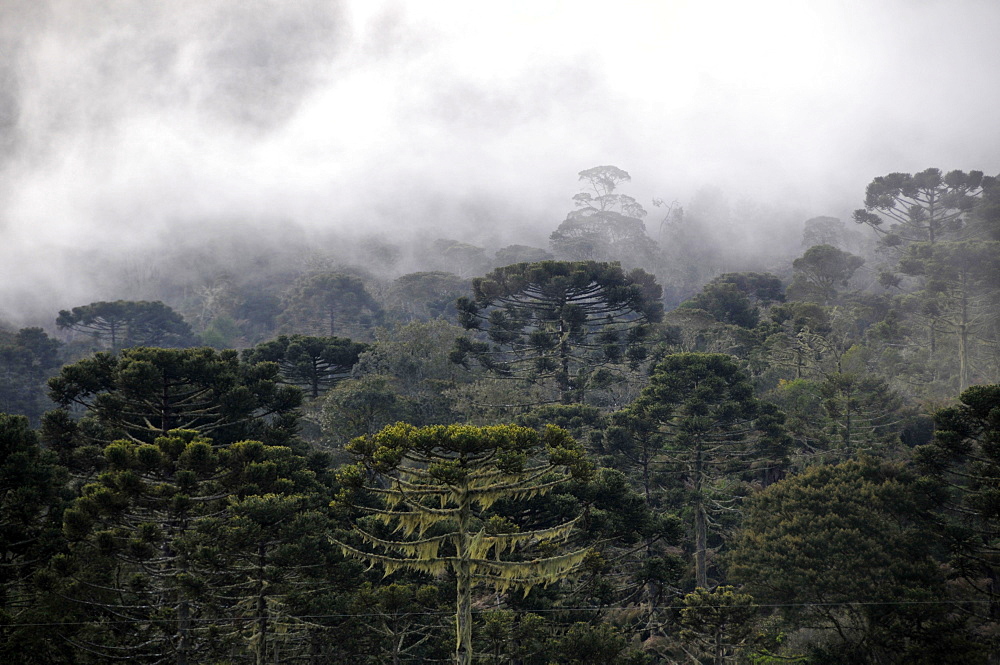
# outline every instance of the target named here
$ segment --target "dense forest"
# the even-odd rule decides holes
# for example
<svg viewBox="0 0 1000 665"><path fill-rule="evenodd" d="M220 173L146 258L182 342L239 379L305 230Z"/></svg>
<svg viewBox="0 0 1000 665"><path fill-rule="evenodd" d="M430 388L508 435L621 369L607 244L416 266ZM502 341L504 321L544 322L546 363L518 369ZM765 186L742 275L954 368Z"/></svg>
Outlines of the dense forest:
<svg viewBox="0 0 1000 665"><path fill-rule="evenodd" d="M1000 650L1000 179L971 171L874 174L851 219L798 216L778 208L730 203L711 189L685 205L654 200L650 211L628 193L630 174L614 165L583 170L566 219L544 230L547 240L484 247L458 238L302 237L278 232L169 247L101 266L108 278L105 298L51 313L34 325L0 326L0 659L5 663L255 663L723 664L806 663L813 665L997 663Z"/></svg>

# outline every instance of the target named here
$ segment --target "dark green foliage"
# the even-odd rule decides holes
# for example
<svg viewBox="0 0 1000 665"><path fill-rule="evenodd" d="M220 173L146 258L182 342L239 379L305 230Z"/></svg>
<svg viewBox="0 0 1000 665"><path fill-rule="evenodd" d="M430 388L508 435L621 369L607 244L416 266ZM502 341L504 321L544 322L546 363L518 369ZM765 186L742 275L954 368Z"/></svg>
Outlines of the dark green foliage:
<svg viewBox="0 0 1000 665"><path fill-rule="evenodd" d="M787 294L790 299L810 301L825 305L831 304L838 294L838 288L846 287L857 269L864 265L864 259L829 245L818 245L808 249L803 256L793 261L794 277Z"/></svg>
<svg viewBox="0 0 1000 665"><path fill-rule="evenodd" d="M60 364L58 353L62 344L57 340L51 338L40 328L24 328L13 334L0 330L0 412L27 416L31 421L37 423L44 411L52 406L46 398L46 380Z"/></svg>
<svg viewBox="0 0 1000 665"><path fill-rule="evenodd" d="M475 631L478 640L477 653L480 653L485 662L491 665L501 665L509 663L520 663L524 665L549 665L546 639L551 628L543 617L532 613L499 609L483 612L480 616L481 626Z"/></svg>
<svg viewBox="0 0 1000 665"><path fill-rule="evenodd" d="M1000 385L972 386L960 395L960 404L937 411L934 415L936 429L932 443L916 448L917 459L921 469L940 483L947 493L946 509L951 519L951 528L947 532L952 544L955 570L977 593L989 600L988 609L983 613L983 620L995 629L1000 622Z"/></svg>
<svg viewBox="0 0 1000 665"><path fill-rule="evenodd" d="M195 344L195 337L190 327L179 314L162 302L130 301L119 300L112 302L102 301L60 312L56 322L59 328L88 333L103 345L113 350L139 346L186 347Z"/></svg>
<svg viewBox="0 0 1000 665"><path fill-rule="evenodd" d="M685 573L686 565L676 547L682 540L684 526L674 514L658 510L647 502L622 471L600 467L587 482L574 482L568 489L568 496L552 496L550 507L536 508L542 512L557 513L559 504L584 506L584 518L580 528L582 537L593 544L592 551L579 574L574 595L595 609L637 604L644 621L657 612L657 605L667 603ZM589 616L593 621L608 617L603 610ZM513 512L518 512L518 506L512 506Z"/></svg>
<svg viewBox="0 0 1000 665"><path fill-rule="evenodd" d="M629 648L627 637L614 627L608 624L591 625L580 622L573 625L561 639L557 639L552 646L553 662L562 665L643 665L649 662L643 654L637 650Z"/></svg>
<svg viewBox="0 0 1000 665"><path fill-rule="evenodd" d="M455 313L454 303L457 298L466 294L470 287L470 281L453 273L436 271L411 273L400 276L392 283L387 297L391 314L403 321L425 321L438 318L454 319Z"/></svg>
<svg viewBox="0 0 1000 665"><path fill-rule="evenodd" d="M530 263L550 260L554 259L553 255L544 249L518 244L514 244L502 248L497 251L494 258L494 264L498 266L503 266L518 263Z"/></svg>
<svg viewBox="0 0 1000 665"><path fill-rule="evenodd" d="M352 610L358 617L357 633L361 642L359 646L368 657L364 661L376 665L383 663L410 663L433 661L447 662L452 651L449 609L451 594L432 584L394 581L375 585L368 582L352 596Z"/></svg>
<svg viewBox="0 0 1000 665"><path fill-rule="evenodd" d="M901 467L866 459L833 466L816 466L767 488L749 502L741 533L727 558L730 579L741 583L761 603L777 603L791 626L809 626L818 631L805 646L819 652L840 653L840 663L978 663L983 654L963 633L963 615L951 613L943 572L937 560L937 528L931 513L932 503L925 484Z"/></svg>
<svg viewBox="0 0 1000 665"><path fill-rule="evenodd" d="M294 598L301 586L319 584L334 553L324 535L330 529L323 509L330 498L305 460L287 448L246 441L219 448L192 431L176 430L149 443L118 441L105 447L106 471L82 489L81 495L65 514L64 531L72 544L73 566L67 597L102 620L91 635L76 634L70 637L98 655L126 654L139 662L154 662L167 657L182 662L219 658L235 645L246 644L259 660L272 652L301 653L307 648L310 624L294 616Z"/></svg>
<svg viewBox="0 0 1000 665"><path fill-rule="evenodd" d="M713 285L722 284L731 284L754 304L767 305L784 302L784 286L778 277L770 273L744 272L726 273L712 279L709 283Z"/></svg>
<svg viewBox="0 0 1000 665"><path fill-rule="evenodd" d="M361 357L354 372L360 380L372 375L386 377L401 403L407 420L419 426L455 422L453 388L471 381L470 372L452 362L448 358L456 336L461 333L461 328L442 319L425 322L415 322L376 331L376 341ZM375 431L365 429L354 433L351 437ZM346 402L340 402L343 407L351 408Z"/></svg>
<svg viewBox="0 0 1000 665"><path fill-rule="evenodd" d="M191 429L212 437L220 445L248 438L256 438L272 443L286 443L296 432L295 408L302 402L299 389L280 385L277 363L240 363L237 351L217 351L209 348L169 349L139 347L122 351L116 355L104 352L64 367L58 376L50 380L50 396L64 411L81 407L85 416L74 431L85 440L97 439L105 443L121 437L148 443L174 429ZM47 428L55 438L73 434L71 424L57 413L47 417Z"/></svg>
<svg viewBox="0 0 1000 665"><path fill-rule="evenodd" d="M52 605L59 600L36 584L35 579L50 558L59 554L64 547L61 531L62 510L67 498L65 490L65 470L57 466L54 454L41 448L25 417L0 414L0 562L0 660L6 663L39 662L57 658L60 645L51 643L51 635L44 625L60 616Z"/></svg>
<svg viewBox="0 0 1000 665"><path fill-rule="evenodd" d="M64 518L64 530L73 552L66 596L100 620L94 622L92 630L67 636L89 651L107 659L113 653L125 653L140 662L153 662L162 657L185 659L197 654L208 655L211 647L207 636L195 637L201 632L191 623L207 612L203 580L194 574L190 536L198 519L221 510L224 498L218 481L219 459L210 442L196 437L193 432L178 432L145 445L119 441L104 448L107 468L94 483L87 484Z"/></svg>
<svg viewBox="0 0 1000 665"><path fill-rule="evenodd" d="M324 400L320 417L324 433L335 446L342 447L348 442L357 437L375 433L390 424L408 419L410 404L397 390L391 377L380 375L367 375L343 382L328 392Z"/></svg>
<svg viewBox="0 0 1000 665"><path fill-rule="evenodd" d="M650 325L662 318L661 289L652 276L640 270L626 274L617 263L580 262L546 262L506 266L473 281L474 299L464 298L458 300L459 322L467 329L484 333L479 339L459 338L453 358L464 365L471 358L491 372L536 383L553 382L562 401L568 403L574 391L586 389L588 380L602 369L622 377L624 368L637 365L647 356L646 341Z"/></svg>
<svg viewBox="0 0 1000 665"><path fill-rule="evenodd" d="M283 335L243 352L243 360L248 363L271 362L278 364L283 382L302 388L314 399L338 382L349 376L361 353L368 349L368 345L334 337L312 337L301 335Z"/></svg>
<svg viewBox="0 0 1000 665"><path fill-rule="evenodd" d="M685 353L668 356L654 368L649 384L633 407L636 417L653 425L663 433L663 443L653 442L652 453L663 467L684 480L687 503L691 506L695 561L695 584L708 589L709 516L729 513L739 493L733 485L738 480L767 483L778 477L786 459L789 439L782 426L785 418L773 405L756 399L748 377L730 357L722 354ZM638 432L648 437L652 432L644 428Z"/></svg>
<svg viewBox="0 0 1000 665"><path fill-rule="evenodd" d="M760 632L756 620L760 611L749 594L739 593L731 586L721 586L711 590L699 587L683 597L683 608L680 612L681 639L689 645L689 651L700 655L713 664L722 665L728 662L735 662L735 658L740 652L749 650L764 637Z"/></svg>
<svg viewBox="0 0 1000 665"><path fill-rule="evenodd" d="M334 337L339 335L363 339L381 316L381 308L368 291L361 279L352 275L336 272L326 272L306 276L297 280L283 298L280 320L284 329L290 333Z"/></svg>
<svg viewBox="0 0 1000 665"><path fill-rule="evenodd" d="M222 607L227 615L244 619L219 634L239 645L244 640L258 662L266 662L281 654L285 657L309 655L312 642L322 630L310 615L316 614L317 601L333 595L347 596L358 585L358 568L345 564L328 539L332 524L326 507L331 491L307 465L306 460L286 448L271 448L252 442L228 448L231 458L226 464L233 484L226 512L200 520L194 535L196 565L210 577L213 588L207 590L218 595L212 602Z"/></svg>
<svg viewBox="0 0 1000 665"><path fill-rule="evenodd" d="M883 236L882 241L887 247L899 247L914 242L929 242L960 237L966 226L965 216L972 211L984 183L983 173L979 171L964 172L956 170L943 175L938 168L930 168L916 174L894 173L874 178L866 189L865 208L856 210L853 216L856 223L869 225Z"/></svg>
<svg viewBox="0 0 1000 665"><path fill-rule="evenodd" d="M240 295L233 309L233 316L246 332L247 339L252 342L270 337L278 324L278 319L282 310L280 297L268 291L264 285L253 285L245 288Z"/></svg>
<svg viewBox="0 0 1000 665"><path fill-rule="evenodd" d="M681 307L700 309L710 313L718 322L749 328L756 327L761 313L758 305L767 305L784 300L784 289L780 279L768 273L726 273L714 279L703 287L702 291L689 300L682 303Z"/></svg>
<svg viewBox="0 0 1000 665"><path fill-rule="evenodd" d="M829 430L833 440L839 444L845 456L849 457L861 451L869 453L885 452L889 445L897 440L902 416L902 399L878 376L864 376L853 373L832 373L818 388L823 400L823 407L830 421Z"/></svg>
<svg viewBox="0 0 1000 665"><path fill-rule="evenodd" d="M590 442L591 434L596 434L606 426L606 418L598 408L581 404L570 404L566 405L547 405L535 408L517 418L517 424L537 429L541 429L550 424L567 430L577 440L583 442ZM595 452L597 445L592 443L590 452Z"/></svg>

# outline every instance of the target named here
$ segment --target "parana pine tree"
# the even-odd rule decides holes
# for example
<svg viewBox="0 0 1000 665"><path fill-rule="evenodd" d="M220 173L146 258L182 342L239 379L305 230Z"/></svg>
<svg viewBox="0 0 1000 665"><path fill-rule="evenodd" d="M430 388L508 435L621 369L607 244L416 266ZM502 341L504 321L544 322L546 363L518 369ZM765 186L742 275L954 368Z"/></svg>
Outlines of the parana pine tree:
<svg viewBox="0 0 1000 665"><path fill-rule="evenodd" d="M397 570L410 570L439 575L449 570L456 579L456 664L469 665L473 662L472 627L473 590L478 584L487 583L502 591L513 588L527 589L556 582L579 566L589 551L584 547L567 553L539 554L529 559L516 556L522 549L539 543L565 541L574 527L575 519L539 530L520 531L514 523L487 512L499 499L525 499L546 493L575 477L587 476L591 470L578 444L563 430L551 426L539 434L536 430L510 425L479 427L453 425L418 428L401 423L352 441L347 448L362 458L339 475L349 491L344 498L354 503L365 493L381 500L360 508L372 519L357 522L350 540L339 541L344 553L384 567L387 575ZM384 477L384 482L371 482L374 475Z"/></svg>
<svg viewBox="0 0 1000 665"><path fill-rule="evenodd" d="M559 402L581 401L578 396L587 386L614 380L646 358L650 325L662 319L661 288L652 276L639 269L626 274L618 263L545 261L505 266L473 281L474 297L458 299L459 323L468 330L481 333L477 338L458 338L453 360L465 364L471 359L497 375L554 387Z"/></svg>

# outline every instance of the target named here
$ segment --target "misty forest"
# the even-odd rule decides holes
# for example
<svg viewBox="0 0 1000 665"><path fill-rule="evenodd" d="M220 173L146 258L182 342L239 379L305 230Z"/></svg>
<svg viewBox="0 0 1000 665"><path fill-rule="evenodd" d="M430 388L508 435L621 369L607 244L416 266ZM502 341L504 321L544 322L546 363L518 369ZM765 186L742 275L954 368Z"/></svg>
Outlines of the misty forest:
<svg viewBox="0 0 1000 665"><path fill-rule="evenodd" d="M878 101L859 109L837 87L836 48L771 60L756 39L695 6L629 24L676 79L642 116L635 74L605 53L559 61L568 45L549 21L569 20L578 37L623 36L619 22L490 8L495 30L523 30L538 50L499 65L492 35L455 4L455 23L389 2L366 14L360 5L297 0L254 14L227 0L149 5L0 0L0 534L0 662L27 665L450 664L533 665L995 665L1000 663L1000 166L984 129L906 145L922 126L898 87L899 117ZM658 39L672 20L743 47L746 60L704 57L700 77L672 69L698 40ZM799 50L772 21L812 16L785 4L780 12L731 9L738 20ZM759 91L786 110L787 136L754 124ZM940 76L952 130L972 98ZM855 25L846 9L823 21L832 46ZM828 61L830 89L796 73L795 57L812 72ZM911 25L921 35L944 3L927 2ZM896 73L900 61L886 50L864 54ZM874 98L874 71L856 80ZM654 9L626 3L626 18Z"/></svg>
<svg viewBox="0 0 1000 665"><path fill-rule="evenodd" d="M802 221L798 255L741 263L702 237L709 213L662 205L651 215L628 192L629 173L605 164L579 172L580 188L545 246L482 247L446 238L429 239L398 277L371 268L401 264L407 249L375 237L345 248L251 247L220 265L209 246L181 272L148 265L147 300L104 299L56 312L49 325L3 330L0 386L3 496L2 645L5 662L371 663L985 663L996 650L1000 613L1000 384L1000 180L977 171L893 173L872 178L851 221L821 216Z"/></svg>

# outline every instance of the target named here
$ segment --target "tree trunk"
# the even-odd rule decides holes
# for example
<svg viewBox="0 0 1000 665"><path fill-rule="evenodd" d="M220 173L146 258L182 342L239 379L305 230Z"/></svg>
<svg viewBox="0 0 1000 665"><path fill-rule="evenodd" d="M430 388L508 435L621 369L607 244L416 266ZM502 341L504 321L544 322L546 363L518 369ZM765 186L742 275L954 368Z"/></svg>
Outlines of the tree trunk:
<svg viewBox="0 0 1000 665"><path fill-rule="evenodd" d="M968 311L967 288L967 276L963 271L960 301L960 316L958 340L959 344L958 352L959 356L959 392L963 391L970 386L968 351L969 318Z"/></svg>
<svg viewBox="0 0 1000 665"><path fill-rule="evenodd" d="M702 491L702 470L703 464L702 453L700 445L695 453L694 479L695 503L695 552L696 586L708 589L707 572L707 518Z"/></svg>
<svg viewBox="0 0 1000 665"><path fill-rule="evenodd" d="M845 400L845 424L844 439L845 449L849 455L853 452L852 447L852 405L851 394L849 391Z"/></svg>
<svg viewBox="0 0 1000 665"><path fill-rule="evenodd" d="M258 543L258 578L259 582L258 595L256 601L256 626L255 665L265 665L267 649L267 639L268 625L266 587L264 583L265 553L265 543Z"/></svg>
<svg viewBox="0 0 1000 665"><path fill-rule="evenodd" d="M560 400L562 404L570 404L572 401L570 393L569 364L569 349L568 334L565 321L560 320L560 341L559 345L560 363L560 375L559 380Z"/></svg>
<svg viewBox="0 0 1000 665"><path fill-rule="evenodd" d="M183 600L177 605L178 641L176 659L177 665L187 665L188 661L187 653L190 647L188 636L190 619L188 602Z"/></svg>
<svg viewBox="0 0 1000 665"><path fill-rule="evenodd" d="M177 644L176 661L177 665L189 665L188 653L190 649L189 633L190 629L190 608L188 600L183 595L183 591L174 589L178 596L176 608L177 620ZM185 558L181 557L178 561L178 568L184 574L187 570L187 563ZM167 560L174 554L171 547L167 545L165 549L168 555Z"/></svg>
<svg viewBox="0 0 1000 665"><path fill-rule="evenodd" d="M469 547L470 543L469 531L471 519L471 502L467 492L461 492L459 503L459 538L457 550L458 563L456 567L456 665L472 665L473 659L472 633L471 629L472 579Z"/></svg>

